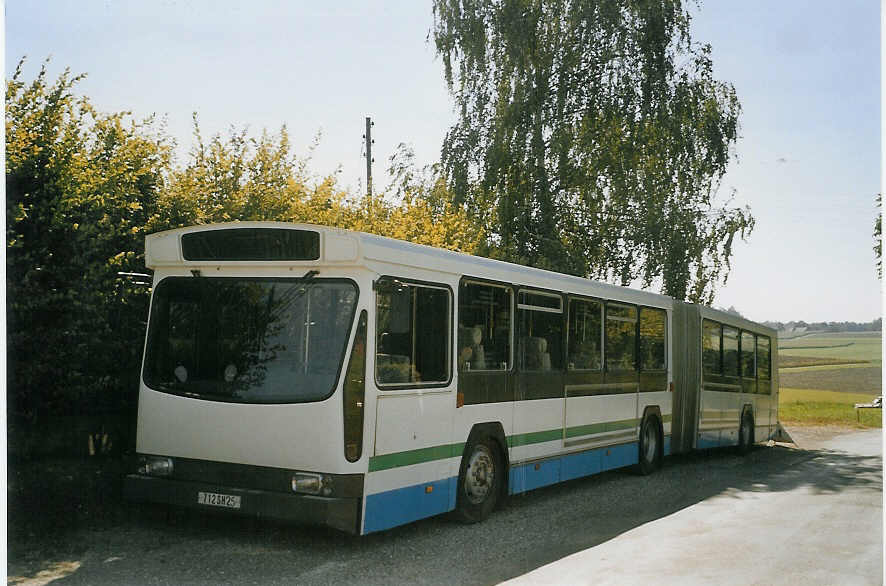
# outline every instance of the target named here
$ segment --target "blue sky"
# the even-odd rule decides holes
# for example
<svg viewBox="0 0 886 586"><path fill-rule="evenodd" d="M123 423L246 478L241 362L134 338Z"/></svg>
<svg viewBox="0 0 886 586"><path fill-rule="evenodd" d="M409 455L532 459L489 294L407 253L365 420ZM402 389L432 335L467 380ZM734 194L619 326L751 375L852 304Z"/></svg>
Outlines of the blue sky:
<svg viewBox="0 0 886 586"><path fill-rule="evenodd" d="M426 42L432 22L430 2L304 2L100 1L36 2L7 1L5 63L8 76L21 56L28 55L27 80L49 54L53 76L66 67L89 74L79 88L105 111L130 110L139 117L155 113L164 117L183 154L191 147L191 113L197 111L204 135L247 125L254 133L286 124L299 153L304 155L318 131L323 134L309 166L319 176L340 170L341 185L355 189L366 167L361 152L365 115L374 117L374 183L385 184L386 160L399 142L412 143L420 163L436 161L444 133L453 119L452 107L432 43ZM712 44L716 76L734 84L743 107L741 138L720 194L724 200L735 189L735 204L750 204L758 225L747 243L737 243L729 282L719 291L715 305L734 306L752 320L869 320L881 315L881 296L871 251L876 192L880 192L880 10L876 1L745 0L691 5L693 40Z"/></svg>

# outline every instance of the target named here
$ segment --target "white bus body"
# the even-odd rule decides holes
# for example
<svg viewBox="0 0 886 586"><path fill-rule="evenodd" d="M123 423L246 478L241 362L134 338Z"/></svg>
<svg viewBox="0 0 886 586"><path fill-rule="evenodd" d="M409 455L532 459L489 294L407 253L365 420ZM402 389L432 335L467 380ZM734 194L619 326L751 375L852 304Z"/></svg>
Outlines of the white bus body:
<svg viewBox="0 0 886 586"><path fill-rule="evenodd" d="M670 297L341 229L269 222L246 222L179 229L148 236L145 262L154 272L151 313L140 387L136 447L139 468L126 478L126 494L132 499L319 523L361 535L453 510L468 521L482 520L504 496L635 463L645 472L654 471L666 454L698 448L752 443L772 438L777 422L777 353L775 331L715 310L677 302ZM732 330L746 346L756 344L742 377L730 378ZM713 348L704 345L703 330L713 339L713 324L719 324L721 347L717 374L702 374L702 353L712 366Z"/></svg>

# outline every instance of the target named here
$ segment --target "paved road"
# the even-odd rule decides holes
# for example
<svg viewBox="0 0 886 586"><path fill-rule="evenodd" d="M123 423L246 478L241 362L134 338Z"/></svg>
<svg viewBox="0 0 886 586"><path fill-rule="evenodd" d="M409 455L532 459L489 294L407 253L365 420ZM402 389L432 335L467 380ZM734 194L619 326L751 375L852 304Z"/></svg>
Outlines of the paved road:
<svg viewBox="0 0 886 586"><path fill-rule="evenodd" d="M189 513L170 517L159 511L121 516L120 522L102 528L78 527L58 537L66 547L18 560L10 558L8 572L37 585L55 577L58 584L493 584L517 577L517 583L688 583L694 583L826 584L879 583L882 560L882 460L878 430L800 442L806 449L782 447L758 448L745 458L726 451L670 458L659 473L648 478L617 471L540 490L510 500L507 506L480 525L464 526L443 516L359 539L324 530Z"/></svg>
<svg viewBox="0 0 886 586"><path fill-rule="evenodd" d="M883 576L882 471L881 431L836 436L792 460L781 472L760 478L749 486L730 487L707 500L627 532L607 542L572 555L508 582L508 586L550 584L628 584L787 584L818 585L881 584Z"/></svg>

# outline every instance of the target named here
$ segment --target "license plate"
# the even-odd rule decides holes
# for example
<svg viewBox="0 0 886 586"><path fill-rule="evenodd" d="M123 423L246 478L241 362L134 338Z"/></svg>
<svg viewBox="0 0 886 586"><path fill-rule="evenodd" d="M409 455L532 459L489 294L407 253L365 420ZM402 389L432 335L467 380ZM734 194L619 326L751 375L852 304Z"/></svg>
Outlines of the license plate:
<svg viewBox="0 0 886 586"><path fill-rule="evenodd" d="M204 492L198 492L197 497L198 504L203 505L213 506L237 509L241 509L241 496Z"/></svg>

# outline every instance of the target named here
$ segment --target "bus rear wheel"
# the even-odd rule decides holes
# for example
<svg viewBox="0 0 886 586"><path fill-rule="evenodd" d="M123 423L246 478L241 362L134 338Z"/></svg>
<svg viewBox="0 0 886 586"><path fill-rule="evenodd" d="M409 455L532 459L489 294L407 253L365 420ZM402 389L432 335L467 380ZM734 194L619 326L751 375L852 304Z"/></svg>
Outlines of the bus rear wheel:
<svg viewBox="0 0 886 586"><path fill-rule="evenodd" d="M661 466L662 452L662 438L661 429L655 416L651 415L646 415L641 426L639 442L639 470L642 475L648 475L653 473Z"/></svg>
<svg viewBox="0 0 886 586"><path fill-rule="evenodd" d="M498 447L493 439L487 436L482 436L469 442L462 460L459 476L456 509L455 514L462 522L473 523L482 521L490 515L497 502L502 484L504 468Z"/></svg>
<svg viewBox="0 0 886 586"><path fill-rule="evenodd" d="M746 455L750 450L754 442L754 426L752 418L747 412L742 418L739 431L739 441L738 450L741 455Z"/></svg>

